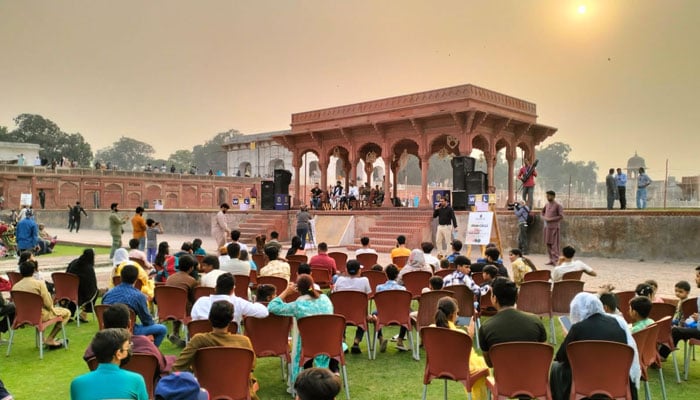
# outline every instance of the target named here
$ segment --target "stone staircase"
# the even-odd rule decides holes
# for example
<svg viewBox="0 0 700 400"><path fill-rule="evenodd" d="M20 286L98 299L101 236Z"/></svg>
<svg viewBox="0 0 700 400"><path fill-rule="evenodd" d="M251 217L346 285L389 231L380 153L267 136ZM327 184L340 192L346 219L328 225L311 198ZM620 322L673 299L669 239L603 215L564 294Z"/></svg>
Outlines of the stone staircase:
<svg viewBox="0 0 700 400"><path fill-rule="evenodd" d="M289 225L287 211L278 212L270 211L253 214L243 222L232 229L238 229L241 233L241 241L249 246L255 245L255 237L262 233L267 234L268 241L270 237L269 234L272 230L280 233L280 241L286 241L290 239L286 237Z"/></svg>
<svg viewBox="0 0 700 400"><path fill-rule="evenodd" d="M360 238L366 236L370 238L370 247L381 253L388 253L396 246L396 238L400 235L405 235L407 239L407 247L412 248L419 248L422 241L431 237L431 227L432 213L430 210L408 209L401 210L386 210L378 217L374 225L369 227L367 231L356 236L353 244L346 247L353 251L361 247Z"/></svg>

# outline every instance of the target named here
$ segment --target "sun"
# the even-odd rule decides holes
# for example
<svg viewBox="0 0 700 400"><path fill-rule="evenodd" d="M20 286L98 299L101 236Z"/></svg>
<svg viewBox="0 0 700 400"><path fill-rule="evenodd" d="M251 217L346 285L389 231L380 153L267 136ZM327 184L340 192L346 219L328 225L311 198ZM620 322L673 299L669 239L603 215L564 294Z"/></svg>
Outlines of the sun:
<svg viewBox="0 0 700 400"><path fill-rule="evenodd" d="M587 10L587 7L584 5L579 5L577 10L579 14L585 14Z"/></svg>

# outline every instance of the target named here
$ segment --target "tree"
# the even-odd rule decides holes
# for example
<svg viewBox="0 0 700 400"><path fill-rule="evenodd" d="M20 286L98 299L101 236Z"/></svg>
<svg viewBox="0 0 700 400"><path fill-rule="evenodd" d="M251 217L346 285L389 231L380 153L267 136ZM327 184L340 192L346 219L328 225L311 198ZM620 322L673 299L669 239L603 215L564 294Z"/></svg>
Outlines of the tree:
<svg viewBox="0 0 700 400"><path fill-rule="evenodd" d="M568 158L572 148L567 144L559 142L555 142L542 149L537 150L536 156L540 160L537 168L539 185L543 185L547 190L562 191L567 190L569 183L577 186L580 190L587 191L593 190L596 184L597 171L598 167L594 161L590 161L586 163L582 161L572 162Z"/></svg>
<svg viewBox="0 0 700 400"><path fill-rule="evenodd" d="M186 150L177 150L176 152L172 153L169 157L167 161L168 173L172 165L175 165L177 171L187 171L193 163L193 156L192 151Z"/></svg>
<svg viewBox="0 0 700 400"><path fill-rule="evenodd" d="M237 129L230 129L230 130L219 133L203 145L194 146L192 153L192 165L197 166L199 173L206 173L210 168L215 172L218 170L226 171L227 159L226 153L222 146L230 139L242 135Z"/></svg>
<svg viewBox="0 0 700 400"><path fill-rule="evenodd" d="M115 167L125 170L140 170L153 160L152 156L155 152L154 148L148 144L134 139L123 136L111 146L97 151L94 157L102 163L110 163Z"/></svg>

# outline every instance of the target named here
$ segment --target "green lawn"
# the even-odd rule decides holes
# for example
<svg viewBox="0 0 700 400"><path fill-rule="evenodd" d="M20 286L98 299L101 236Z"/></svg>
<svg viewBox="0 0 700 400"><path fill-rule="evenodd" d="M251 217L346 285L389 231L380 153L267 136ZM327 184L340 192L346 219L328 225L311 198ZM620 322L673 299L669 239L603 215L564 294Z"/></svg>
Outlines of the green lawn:
<svg viewBox="0 0 700 400"><path fill-rule="evenodd" d="M39 360L38 351L34 345L34 334L32 330L24 329L17 331L11 355L0 362L0 378L17 399L49 399L63 400L68 399L70 381L76 376L87 372L88 368L82 359L83 352L98 326L92 320L79 328L73 323L67 325L67 333L70 340L70 348L45 352L44 360ZM351 397L357 399L393 400L420 398L422 391L422 380L425 357L421 353L421 361L412 360L410 353L398 353L390 342L388 351L384 354L378 353L376 360L368 361L363 340L363 355L346 355ZM259 397L264 400L273 399L287 400L292 398L286 394L280 371L279 358L258 359L255 374L260 383ZM670 358L663 366L669 400L697 398L700 388L700 361L691 362L691 375L688 382L676 383ZM449 398L454 399L464 399L465 395L461 385L454 382L448 382ZM658 371L651 370L651 379L652 398L661 399ZM442 398L442 381L435 381L429 386L428 399ZM178 350L165 340L160 348L167 354L177 354ZM389 337L397 333L398 328L387 328L385 335ZM677 355L681 370L683 361L682 352L678 350ZM354 335L354 328L348 328L348 342ZM7 347L4 343L0 348L0 352L6 352ZM558 330L558 343L561 343L561 332ZM342 390L339 399L345 399ZM643 398L643 388L638 397ZM606 365L601 361L602 368Z"/></svg>
<svg viewBox="0 0 700 400"><path fill-rule="evenodd" d="M103 254L109 254L110 248L108 247L83 246L64 244L55 244L54 251L50 254L40 256L38 257L46 256L50 257L71 256L79 257L86 248L92 248L96 255Z"/></svg>

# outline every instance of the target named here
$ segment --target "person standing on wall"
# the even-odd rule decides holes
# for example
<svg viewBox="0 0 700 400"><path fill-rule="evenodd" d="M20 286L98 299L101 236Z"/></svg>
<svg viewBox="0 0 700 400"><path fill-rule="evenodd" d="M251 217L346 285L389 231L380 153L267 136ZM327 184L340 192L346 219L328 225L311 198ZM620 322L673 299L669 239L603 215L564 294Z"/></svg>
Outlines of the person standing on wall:
<svg viewBox="0 0 700 400"><path fill-rule="evenodd" d="M321 197L322 191L319 186L319 182L316 182L313 188L310 190L311 194L311 204L313 209L318 210L320 206L321 202Z"/></svg>
<svg viewBox="0 0 700 400"><path fill-rule="evenodd" d="M528 255L528 247L527 249L528 241L527 233L528 225L528 218L530 210L527 206L524 201L520 201L515 203L514 208L514 213L518 220L519 233L518 238L518 248L524 255Z"/></svg>
<svg viewBox="0 0 700 400"><path fill-rule="evenodd" d="M76 231L77 234L80 228L81 218L81 213L85 215L86 219L88 215L81 205L80 201L76 201L76 203L72 208L71 212L73 216L73 227L72 225L69 231L72 232L72 228L75 227Z"/></svg>
<svg viewBox="0 0 700 400"><path fill-rule="evenodd" d="M546 265L554 266L559 262L560 242L560 222L563 218L563 206L555 201L556 193L550 190L546 192L547 203L542 210L542 215L544 222L544 243L546 244L548 253L549 261Z"/></svg>
<svg viewBox="0 0 700 400"><path fill-rule="evenodd" d="M122 247L122 242L123 226L126 222L128 220L128 216L121 217L118 213L118 203L112 203L110 207L111 210L109 218L110 230L110 234L112 238L112 243L110 251L110 259L114 259L114 254L116 250Z"/></svg>
<svg viewBox="0 0 700 400"><path fill-rule="evenodd" d="M433 218L438 218L438 225L436 235L436 245L438 253L446 254L448 248L448 244L452 243L453 239L452 235L453 229L457 230L457 220L453 209L447 201L445 197L442 197L439 203L436 207L433 213Z"/></svg>
<svg viewBox="0 0 700 400"><path fill-rule="evenodd" d="M519 171L517 178L523 182L523 201L525 201L528 207L528 208L532 209L533 205L533 199L535 182L534 178L537 176L537 172L527 159L524 159L524 164ZM527 175L529 175L527 179L523 180ZM531 174L530 171L531 167L532 169Z"/></svg>
<svg viewBox="0 0 700 400"><path fill-rule="evenodd" d="M296 235L301 238L301 250L305 249L307 235L309 231L310 225L310 221L314 217L308 212L308 208L306 205L302 205L300 210L297 215Z"/></svg>
<svg viewBox="0 0 700 400"><path fill-rule="evenodd" d="M41 209L45 209L45 206L46 194L43 189L39 189L38 195L40 202Z"/></svg>
<svg viewBox="0 0 700 400"><path fill-rule="evenodd" d="M147 225L145 220L143 217L144 208L140 206L135 209L135 214L131 219L133 235L133 238L139 240L139 244L138 249L143 252L145 248L146 240L146 235Z"/></svg>
<svg viewBox="0 0 700 400"><path fill-rule="evenodd" d="M653 182L646 173L645 175L645 169L641 167L639 169L639 174L637 182L636 203L638 209L646 209L648 204L647 199L647 187Z"/></svg>
<svg viewBox="0 0 700 400"><path fill-rule="evenodd" d="M626 193L627 175L622 172L621 168L617 168L617 173L616 178L618 194L621 209L623 210L626 209Z"/></svg>
<svg viewBox="0 0 700 400"><path fill-rule="evenodd" d="M613 168L609 168L609 173L606 177L606 183L607 205L607 210L613 210L614 202L618 195L617 181L614 174L615 170Z"/></svg>
<svg viewBox="0 0 700 400"><path fill-rule="evenodd" d="M255 208L257 201L258 193L255 185L254 183L250 190L249 194L250 198L250 205L252 209L256 209Z"/></svg>

